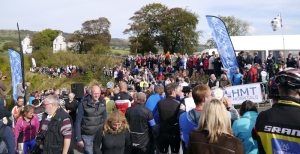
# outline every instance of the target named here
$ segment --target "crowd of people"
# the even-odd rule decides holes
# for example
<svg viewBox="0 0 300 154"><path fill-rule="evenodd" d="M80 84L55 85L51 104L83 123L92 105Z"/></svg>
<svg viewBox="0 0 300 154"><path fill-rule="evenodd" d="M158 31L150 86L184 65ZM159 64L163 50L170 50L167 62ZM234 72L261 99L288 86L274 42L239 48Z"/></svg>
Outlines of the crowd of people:
<svg viewBox="0 0 300 154"><path fill-rule="evenodd" d="M300 151L299 142L299 137L300 120L295 116L299 111L300 98L299 94L300 84L300 71L296 69L286 69L282 66L284 58L276 58L281 61L278 65L270 53L266 63L254 53L254 58L244 58L241 51L237 59L240 68L236 68L236 73L231 80L220 63L220 69L217 63L221 61L217 54L210 55L204 54L199 57L173 54L140 56L133 57L128 56L122 65L112 68L104 68L104 75L115 79L113 85L109 84L105 86L99 85L84 88L84 95L81 99L66 89L53 88L42 92L30 92L29 102L24 102L25 93L21 93L17 98L15 107L11 111L6 108L5 94L6 88L3 82L4 78L0 71L0 139L0 153L39 153L52 154L56 153L73 154L75 146L82 148L85 154L99 153L108 154L114 154L123 153L128 154L179 153L179 152L191 154L200 153L235 153L239 154L246 153L296 153ZM258 113L256 105L252 101L246 100L241 105L239 111L235 109L230 99L224 96L223 91L226 87L268 80L257 74L260 68L271 78L270 82L277 90L278 94L271 109ZM201 72L210 75L209 80L205 83L191 81L194 72L199 77ZM297 67L297 61L291 65L291 55L286 61L287 65ZM256 68L256 79L252 76ZM279 70L272 75L273 69ZM214 67L208 67L211 63ZM207 66L205 60L209 61Z"/></svg>

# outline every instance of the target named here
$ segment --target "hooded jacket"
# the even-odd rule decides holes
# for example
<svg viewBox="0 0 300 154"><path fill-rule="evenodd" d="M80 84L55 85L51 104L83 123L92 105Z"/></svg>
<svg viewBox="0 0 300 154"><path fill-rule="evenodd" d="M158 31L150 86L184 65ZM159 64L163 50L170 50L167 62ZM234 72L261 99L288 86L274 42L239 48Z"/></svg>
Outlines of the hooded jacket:
<svg viewBox="0 0 300 154"><path fill-rule="evenodd" d="M256 119L258 115L258 113L253 111L247 111L249 112L245 112L242 117L234 122L232 128L233 131L235 136L242 140L245 150L246 153L249 154L257 154L258 152L257 141L252 138L252 130L255 125Z"/></svg>
<svg viewBox="0 0 300 154"><path fill-rule="evenodd" d="M181 132L183 136L183 139L185 143L186 148L187 147L189 139L189 135L191 131L196 129L198 126L198 122L200 118L201 114L201 112L194 109L193 109L189 111L181 114L179 118L179 124Z"/></svg>
<svg viewBox="0 0 300 154"><path fill-rule="evenodd" d="M31 140L35 138L38 132L40 124L38 116L35 114L33 114L33 116L29 123L23 117L19 118L17 122L15 127L14 134L15 143L22 142L26 142Z"/></svg>

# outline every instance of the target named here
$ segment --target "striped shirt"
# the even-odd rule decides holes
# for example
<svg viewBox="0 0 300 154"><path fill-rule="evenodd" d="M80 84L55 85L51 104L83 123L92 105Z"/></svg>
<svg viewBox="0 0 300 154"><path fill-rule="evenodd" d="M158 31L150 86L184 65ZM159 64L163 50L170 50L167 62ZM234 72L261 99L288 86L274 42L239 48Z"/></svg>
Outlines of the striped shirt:
<svg viewBox="0 0 300 154"><path fill-rule="evenodd" d="M71 139L72 133L72 127L71 122L69 118L66 118L62 123L60 132L64 137L64 139ZM52 116L50 117L48 116L44 121L42 126L41 129L41 134L43 134L45 136L48 129L48 125L50 124ZM42 150L42 145L40 147Z"/></svg>

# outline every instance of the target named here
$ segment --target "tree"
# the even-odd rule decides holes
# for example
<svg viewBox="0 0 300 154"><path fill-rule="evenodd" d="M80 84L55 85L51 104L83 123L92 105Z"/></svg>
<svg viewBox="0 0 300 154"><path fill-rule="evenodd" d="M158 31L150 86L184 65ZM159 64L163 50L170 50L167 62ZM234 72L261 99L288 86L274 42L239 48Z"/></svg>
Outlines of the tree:
<svg viewBox="0 0 300 154"><path fill-rule="evenodd" d="M208 39L205 45L207 48L215 48L215 46L213 38L209 38L211 39Z"/></svg>
<svg viewBox="0 0 300 154"><path fill-rule="evenodd" d="M159 3L153 3L147 5L143 7L139 10L134 13L134 16L130 17L130 20L133 22L128 24L130 27L123 32L125 34L129 34L131 35L129 40L130 40L131 45L130 47L132 52L144 53L143 54L150 51L156 54L157 50L155 46L156 41L156 37L158 34L159 28L158 30L161 15L166 11L168 10L167 6L163 5ZM136 48L131 48L134 46Z"/></svg>
<svg viewBox="0 0 300 154"><path fill-rule="evenodd" d="M198 23L198 16L194 13L185 9L179 8L173 8L164 12L162 15L162 20L159 26L159 33L160 35L158 40L160 44L163 48L165 52L169 51L172 53L176 52L185 53L191 53L196 52L198 45L198 39L202 32L196 30L196 26Z"/></svg>
<svg viewBox="0 0 300 154"><path fill-rule="evenodd" d="M225 24L226 25L229 36L243 36L248 35L249 30L251 23L245 20L240 19L236 18L233 16L223 16L219 15L218 17L223 20L223 21Z"/></svg>
<svg viewBox="0 0 300 154"><path fill-rule="evenodd" d="M33 50L37 50L42 49L46 47L48 47L52 48L53 44L53 42L58 35L60 31L58 30L46 29L40 32L38 32L34 34L32 39L31 42L31 46L33 46Z"/></svg>
<svg viewBox="0 0 300 154"><path fill-rule="evenodd" d="M83 53L83 52L87 53L87 52L92 50L93 47L100 43L101 44L104 46L109 47L110 42L111 40L111 36L109 30L111 24L108 19L104 17L101 17L95 20L89 20L82 23L82 27L80 31L78 30L73 33L71 37L68 41L72 42L76 42L78 44L77 47L79 47L79 53Z"/></svg>
<svg viewBox="0 0 300 154"><path fill-rule="evenodd" d="M168 9L168 7L159 3L153 3L145 6L133 14L135 15L129 19L133 22L129 24L130 28L124 30L123 34L130 34L131 52L137 52L142 53L151 51L155 53L157 50L156 44L162 46L165 52L170 51L171 53L178 52L194 52L198 44L198 38L201 34L201 31L196 31L196 26L198 22L198 16L194 13L185 9L180 8L176 8Z"/></svg>
<svg viewBox="0 0 300 154"><path fill-rule="evenodd" d="M92 48L90 52L88 53L93 54L111 54L111 51L107 48L108 47L103 45L103 44L98 44L93 47Z"/></svg>
<svg viewBox="0 0 300 154"><path fill-rule="evenodd" d="M4 51L7 51L9 49L15 50L16 51L20 49L19 44L18 42L5 42L2 48L3 48Z"/></svg>

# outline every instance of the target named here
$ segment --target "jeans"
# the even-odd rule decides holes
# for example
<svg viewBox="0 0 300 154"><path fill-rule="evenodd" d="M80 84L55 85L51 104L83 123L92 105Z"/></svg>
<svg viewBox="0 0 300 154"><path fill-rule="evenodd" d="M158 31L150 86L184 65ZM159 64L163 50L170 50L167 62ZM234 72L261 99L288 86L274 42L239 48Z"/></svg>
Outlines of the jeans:
<svg viewBox="0 0 300 154"><path fill-rule="evenodd" d="M95 134L91 135L82 135L82 139L84 143L84 154L93 154L93 143L95 135Z"/></svg>

